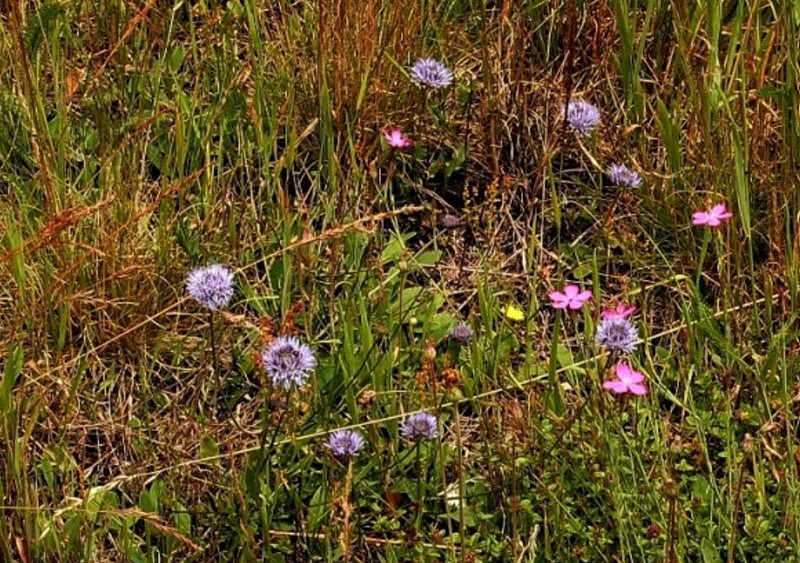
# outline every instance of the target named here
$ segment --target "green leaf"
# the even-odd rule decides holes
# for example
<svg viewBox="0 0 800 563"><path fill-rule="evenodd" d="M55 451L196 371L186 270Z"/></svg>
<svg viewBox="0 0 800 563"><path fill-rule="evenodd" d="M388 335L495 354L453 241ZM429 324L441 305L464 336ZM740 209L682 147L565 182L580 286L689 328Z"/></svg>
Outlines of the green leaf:
<svg viewBox="0 0 800 563"><path fill-rule="evenodd" d="M185 506L178 502L175 507L176 511L173 518L175 527L187 536L191 534L191 515L186 512Z"/></svg>
<svg viewBox="0 0 800 563"><path fill-rule="evenodd" d="M163 492L163 486L159 480L155 480L152 484L149 490L145 491L140 494L139 505L140 509L145 512L157 514L159 510L161 493Z"/></svg>
<svg viewBox="0 0 800 563"><path fill-rule="evenodd" d="M722 561L716 547L713 544L708 538L704 538L701 543L701 551L703 558L704 563L717 563Z"/></svg>
<svg viewBox="0 0 800 563"><path fill-rule="evenodd" d="M95 519L99 510L103 508L104 502L105 490L100 487L96 487L89 491L88 499L86 503L86 511L87 517L91 520Z"/></svg>
<svg viewBox="0 0 800 563"><path fill-rule="evenodd" d="M127 559L133 563L149 563L149 560L136 548L138 547L134 543L128 544L125 555L126 554Z"/></svg>
<svg viewBox="0 0 800 563"><path fill-rule="evenodd" d="M423 295L425 291L424 287L414 286L403 289L401 296L401 298L396 301L395 307L398 308L402 306L400 313L405 315L407 319L416 314L417 309L424 303Z"/></svg>
<svg viewBox="0 0 800 563"><path fill-rule="evenodd" d="M396 235L384 248L381 255L382 264L396 261L402 254L406 248L406 242L413 237L416 233L407 233L400 235Z"/></svg>
<svg viewBox="0 0 800 563"><path fill-rule="evenodd" d="M216 441L210 436L206 435L202 437L200 445L199 452L201 459L211 458L217 456L219 456L220 452L219 447ZM218 462L218 460L209 460L214 463Z"/></svg>
<svg viewBox="0 0 800 563"><path fill-rule="evenodd" d="M438 313L433 315L427 327L426 327L431 337L435 340L442 338L449 333L450 329L457 324L456 319L448 313Z"/></svg>
<svg viewBox="0 0 800 563"><path fill-rule="evenodd" d="M568 371L577 374L585 374L585 370L580 367L574 367L575 359L571 352L570 348L563 344L558 343L557 350L557 360L560 368L568 368Z"/></svg>
<svg viewBox="0 0 800 563"><path fill-rule="evenodd" d="M179 70L183 62L185 56L185 52L182 46L178 45L169 55L169 66L172 73L177 73Z"/></svg>
<svg viewBox="0 0 800 563"><path fill-rule="evenodd" d="M259 451L255 451L250 454L244 476L244 484L250 498L259 501L261 479L259 470L264 454Z"/></svg>
<svg viewBox="0 0 800 563"><path fill-rule="evenodd" d="M439 262L442 252L437 250L430 251L424 252L415 257L414 260L418 265L433 265Z"/></svg>
<svg viewBox="0 0 800 563"><path fill-rule="evenodd" d="M466 148L462 145L457 148L451 159L446 162L444 171L445 177L449 177L456 171L462 167L465 161L466 157Z"/></svg>

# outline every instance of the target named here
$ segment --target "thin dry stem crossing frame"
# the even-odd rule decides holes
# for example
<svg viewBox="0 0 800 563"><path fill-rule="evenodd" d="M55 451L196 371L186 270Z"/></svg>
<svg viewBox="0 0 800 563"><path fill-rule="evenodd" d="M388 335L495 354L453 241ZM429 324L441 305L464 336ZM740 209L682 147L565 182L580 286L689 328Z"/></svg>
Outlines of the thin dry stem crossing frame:
<svg viewBox="0 0 800 563"><path fill-rule="evenodd" d="M239 457L259 450L259 446L252 446L224 454L220 454L188 460L151 471L127 475L120 475L110 480L101 487L110 489L121 483L144 478L148 482L165 473L181 468ZM309 441L326 436L335 431L361 429L401 419L424 410L420 409L364 422L352 424L275 441L275 445L281 445ZM513 389L522 387L545 380L548 376L547 372L524 380L515 382L510 385L499 387L470 397L444 403L440 405L439 409L447 409L476 400L480 400L495 396ZM773 300L779 297L777 293L769 297L764 297L733 307L714 312L709 318L714 318L762 304L769 299ZM676 333L703 320L701 319L690 323L681 323L676 326L652 335L645 339L638 339L637 344L653 341L668 335ZM603 355L597 354L556 370L557 374L597 361Z"/></svg>

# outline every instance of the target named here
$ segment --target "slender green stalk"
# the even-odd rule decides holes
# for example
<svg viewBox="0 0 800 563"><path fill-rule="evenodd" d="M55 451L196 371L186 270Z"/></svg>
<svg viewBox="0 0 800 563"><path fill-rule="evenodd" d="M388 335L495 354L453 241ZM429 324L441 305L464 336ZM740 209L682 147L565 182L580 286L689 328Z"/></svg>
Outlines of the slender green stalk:
<svg viewBox="0 0 800 563"><path fill-rule="evenodd" d="M415 462L416 484L415 512L414 523L414 527L417 533L417 537L420 537L421 527L424 510L424 479L422 473L422 465L421 440L418 440L415 445Z"/></svg>
<svg viewBox="0 0 800 563"><path fill-rule="evenodd" d="M559 338L562 315L561 310L556 310L550 345L550 355L548 367L548 388L549 405L553 412L559 416L563 415L565 408L561 386L557 375L556 366L557 368Z"/></svg>
<svg viewBox="0 0 800 563"><path fill-rule="evenodd" d="M703 240L701 250L698 260L694 283L695 288L699 293L700 287L700 280L702 275L708 248L711 238L711 233L710 229L706 228L704 229Z"/></svg>
<svg viewBox="0 0 800 563"><path fill-rule="evenodd" d="M209 310L209 336L212 354L212 362L215 379L215 387L212 396L213 408L216 409L217 405L218 394L221 388L221 382L222 382L216 338L216 333L214 323L214 312Z"/></svg>

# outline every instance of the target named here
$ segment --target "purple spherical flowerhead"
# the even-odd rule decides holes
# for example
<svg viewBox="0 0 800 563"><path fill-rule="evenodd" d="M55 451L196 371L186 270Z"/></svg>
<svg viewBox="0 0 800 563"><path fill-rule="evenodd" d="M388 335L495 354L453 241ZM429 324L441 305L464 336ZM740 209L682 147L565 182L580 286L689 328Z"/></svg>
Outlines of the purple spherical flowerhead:
<svg viewBox="0 0 800 563"><path fill-rule="evenodd" d="M621 164L613 164L609 169L608 173L612 183L618 186L630 188L636 188L640 186L641 182L641 178L638 173Z"/></svg>
<svg viewBox="0 0 800 563"><path fill-rule="evenodd" d="M261 352L261 361L267 375L274 386L289 389L294 386L300 387L305 384L309 376L316 366L316 360L312 351L307 345L300 342L296 337L288 336L282 336L277 338Z"/></svg>
<svg viewBox="0 0 800 563"><path fill-rule="evenodd" d="M188 276L186 286L188 293L201 305L213 311L220 309L228 304L233 295L234 289L233 283L234 275L227 267L218 264L205 267L195 268Z"/></svg>
<svg viewBox="0 0 800 563"><path fill-rule="evenodd" d="M583 134L588 135L596 127L600 120L600 110L595 106L583 100L577 99L575 100L570 100L567 104L563 115L570 126L575 130Z"/></svg>
<svg viewBox="0 0 800 563"><path fill-rule="evenodd" d="M470 326L463 322L458 325L452 328L450 332L450 337L451 339L463 344L468 344L473 339L474 333Z"/></svg>
<svg viewBox="0 0 800 563"><path fill-rule="evenodd" d="M421 412L409 416L403 423L400 430L403 436L413 441L418 441L422 439L432 439L438 437L438 426L436 416L426 412Z"/></svg>
<svg viewBox="0 0 800 563"><path fill-rule="evenodd" d="M412 67L410 73L411 80L420 85L435 88L442 88L448 86L453 82L454 76L452 71L440 62L432 58L424 58L416 61Z"/></svg>
<svg viewBox="0 0 800 563"><path fill-rule="evenodd" d="M352 430L339 430L330 434L327 444L333 455L338 457L353 456L362 450L365 444L363 436L359 432Z"/></svg>
<svg viewBox="0 0 800 563"><path fill-rule="evenodd" d="M462 226L463 222L458 216L451 214L447 214L442 217L441 222L442 226L448 229L454 229Z"/></svg>
<svg viewBox="0 0 800 563"><path fill-rule="evenodd" d="M596 336L596 343L612 352L627 353L631 352L635 349L638 338L638 329L631 321L623 317L612 317L602 319L598 326Z"/></svg>

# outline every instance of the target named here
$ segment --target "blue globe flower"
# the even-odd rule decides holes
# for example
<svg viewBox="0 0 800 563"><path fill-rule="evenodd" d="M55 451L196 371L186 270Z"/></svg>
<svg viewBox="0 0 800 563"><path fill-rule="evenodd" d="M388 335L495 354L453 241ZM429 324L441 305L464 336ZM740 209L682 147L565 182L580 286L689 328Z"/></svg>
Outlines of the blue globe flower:
<svg viewBox="0 0 800 563"><path fill-rule="evenodd" d="M198 268L192 271L187 278L186 287L189 294L201 305L213 311L219 310L227 305L232 297L234 290L233 281L234 277L232 272L227 267L220 265L210 265L212 266Z"/></svg>
<svg viewBox="0 0 800 563"><path fill-rule="evenodd" d="M564 116L571 128L587 136L596 127L600 120L600 110L595 106L583 100L577 99L575 100L570 100L567 104L564 112Z"/></svg>
<svg viewBox="0 0 800 563"><path fill-rule="evenodd" d="M400 429L403 436L413 441L418 441L422 439L432 439L438 437L438 426L436 416L426 412L421 412L409 416L403 423Z"/></svg>
<svg viewBox="0 0 800 563"><path fill-rule="evenodd" d="M638 330L636 326L626 318L622 317L612 317L601 320L598 326L596 336L596 343L612 352L627 353L631 352L635 349L638 339Z"/></svg>
<svg viewBox="0 0 800 563"><path fill-rule="evenodd" d="M330 434L327 444L333 455L339 457L352 456L358 453L364 448L365 442L363 437L359 432L352 430L338 430Z"/></svg>
<svg viewBox="0 0 800 563"><path fill-rule="evenodd" d="M307 345L300 342L296 337L282 336L277 338L261 352L262 364L268 377L274 386L289 389L294 386L299 387L304 385L316 366L316 360L312 351Z"/></svg>
<svg viewBox="0 0 800 563"><path fill-rule="evenodd" d="M613 184L618 186L630 188L637 188L641 183L641 178L638 173L621 164L613 164L609 169L609 176Z"/></svg>
<svg viewBox="0 0 800 563"><path fill-rule="evenodd" d="M435 88L443 88L452 84L454 77L453 72L440 62L432 58L424 58L416 61L412 67L410 73L411 80L420 85Z"/></svg>

